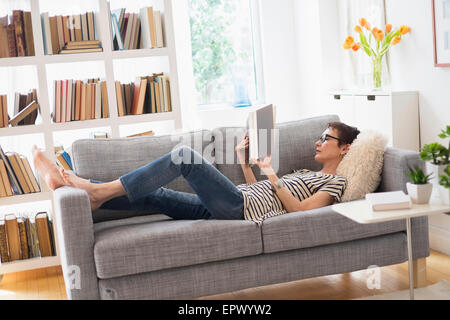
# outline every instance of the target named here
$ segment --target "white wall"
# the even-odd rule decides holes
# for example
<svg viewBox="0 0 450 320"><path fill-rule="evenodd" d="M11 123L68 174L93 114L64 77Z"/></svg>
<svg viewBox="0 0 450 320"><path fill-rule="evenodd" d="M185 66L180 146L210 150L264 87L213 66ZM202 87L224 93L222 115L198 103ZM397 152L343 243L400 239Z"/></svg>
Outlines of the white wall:
<svg viewBox="0 0 450 320"><path fill-rule="evenodd" d="M415 0L386 0L386 7L387 21L395 26L406 24L412 28L411 32L395 49L390 51L390 65L392 85L394 90L419 90L419 97L421 142L422 144L438 141L437 135L446 125L450 125L450 68L434 68L432 29L432 16L431 1Z"/></svg>

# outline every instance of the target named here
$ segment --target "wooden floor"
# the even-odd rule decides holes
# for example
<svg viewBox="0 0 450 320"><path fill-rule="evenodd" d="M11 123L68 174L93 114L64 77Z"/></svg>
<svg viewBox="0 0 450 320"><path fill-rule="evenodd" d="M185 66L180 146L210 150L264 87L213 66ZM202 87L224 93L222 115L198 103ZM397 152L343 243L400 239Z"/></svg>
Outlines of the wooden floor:
<svg viewBox="0 0 450 320"><path fill-rule="evenodd" d="M288 300L305 299L351 299L409 289L408 267L407 262L400 264L381 268L381 278L380 289L367 289L367 283L368 275L366 270L336 275L313 278L286 283L254 288L200 298L201 299L236 299L240 300L255 299L284 299ZM9 299L57 300L67 299L62 274L61 267L50 267L52 268L39 269L9 274L5 274L0 286L0 300ZM450 256L432 250L430 255L427 259L427 277L428 285L436 283L444 279L450 282Z"/></svg>

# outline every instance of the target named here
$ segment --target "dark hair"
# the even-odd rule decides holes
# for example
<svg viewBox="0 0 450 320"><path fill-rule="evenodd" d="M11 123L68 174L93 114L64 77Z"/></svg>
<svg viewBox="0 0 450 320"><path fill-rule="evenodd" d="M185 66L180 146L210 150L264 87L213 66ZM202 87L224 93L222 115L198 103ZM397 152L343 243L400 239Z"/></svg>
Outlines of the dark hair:
<svg viewBox="0 0 450 320"><path fill-rule="evenodd" d="M328 128L331 128L336 129L339 135L339 141L338 146L340 146L344 144L352 144L352 143L356 138L360 132L356 127L353 127L341 122L335 121L337 122L332 122L328 124Z"/></svg>

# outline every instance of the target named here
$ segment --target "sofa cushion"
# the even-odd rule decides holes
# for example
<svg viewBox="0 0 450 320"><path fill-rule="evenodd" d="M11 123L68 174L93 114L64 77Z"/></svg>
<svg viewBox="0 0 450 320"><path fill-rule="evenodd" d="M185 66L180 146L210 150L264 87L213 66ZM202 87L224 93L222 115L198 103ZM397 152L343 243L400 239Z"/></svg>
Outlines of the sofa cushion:
<svg viewBox="0 0 450 320"><path fill-rule="evenodd" d="M171 151L174 147L182 145L187 145L200 153L209 161L214 164L213 155L213 146L211 132L206 130L170 135L115 139L83 139L75 141L72 146L72 159L75 172L78 176L106 182L114 180L118 178L122 175L140 167L150 162ZM167 185L167 188L179 191L194 193L192 189L181 176Z"/></svg>
<svg viewBox="0 0 450 320"><path fill-rule="evenodd" d="M279 148L278 165L276 155L272 155L272 166L279 176L290 173L294 170L303 169L320 170L321 165L314 160L315 154L315 143L327 127L328 122L339 121L338 115L327 115L289 122L279 123L276 127L278 130L278 142ZM241 168L233 148L239 143L246 129L242 127L236 127L226 128L216 128L212 132L214 143L216 167L236 185L245 183L245 179ZM260 169L254 166L253 171L258 181L267 179L267 176L260 174Z"/></svg>
<svg viewBox="0 0 450 320"><path fill-rule="evenodd" d="M154 215L142 216L119 220L102 222L95 224L95 234L94 257L98 277L104 279L190 265L255 255L262 253L262 243L260 229L252 222L241 220L173 220L166 216L159 214Z"/></svg>
<svg viewBox="0 0 450 320"><path fill-rule="evenodd" d="M406 230L406 225L405 220L370 224L360 224L349 219L332 210L330 205L322 208L300 212L295 212L267 219L262 223L262 232L264 253L268 253L303 248L314 247L334 243L338 243L357 239L361 239Z"/></svg>

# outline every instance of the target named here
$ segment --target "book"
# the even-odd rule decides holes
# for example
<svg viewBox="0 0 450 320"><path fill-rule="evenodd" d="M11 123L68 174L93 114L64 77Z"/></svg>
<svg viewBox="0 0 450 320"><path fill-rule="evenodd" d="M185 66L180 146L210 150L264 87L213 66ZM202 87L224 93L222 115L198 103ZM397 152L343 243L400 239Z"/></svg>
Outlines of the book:
<svg viewBox="0 0 450 320"><path fill-rule="evenodd" d="M132 47L132 38L135 25L136 21L136 14L132 13L130 13L128 20L127 26L125 34L124 47L127 49L131 49Z"/></svg>
<svg viewBox="0 0 450 320"><path fill-rule="evenodd" d="M67 98L67 80L62 80L61 83L61 95L60 114L60 122L66 122Z"/></svg>
<svg viewBox="0 0 450 320"><path fill-rule="evenodd" d="M127 136L127 138L135 137L144 136L153 136L156 134L151 130L149 131L144 132L131 135Z"/></svg>
<svg viewBox="0 0 450 320"><path fill-rule="evenodd" d="M274 152L274 131L276 120L276 108L271 104L258 108L248 114L247 125L249 140L248 158L246 158L246 163L252 163L251 159L257 159L261 160Z"/></svg>
<svg viewBox="0 0 450 320"><path fill-rule="evenodd" d="M60 46L58 31L57 17L55 16L49 18L50 29L51 35L52 53L54 54L58 54L61 47Z"/></svg>
<svg viewBox="0 0 450 320"><path fill-rule="evenodd" d="M131 109L133 102L133 93L132 89L131 84L124 84L124 97L126 110L126 114L131 114Z"/></svg>
<svg viewBox="0 0 450 320"><path fill-rule="evenodd" d="M71 50L64 49L60 50L60 54L64 54L81 53L85 53L98 52L102 52L103 50L103 48L86 48L84 49L69 49Z"/></svg>
<svg viewBox="0 0 450 320"><path fill-rule="evenodd" d="M50 25L50 21L48 12L46 12L41 14L41 19L42 31L44 46L44 52L46 55L53 54L52 35Z"/></svg>
<svg viewBox="0 0 450 320"><path fill-rule="evenodd" d="M3 119L4 115L3 98L3 97L4 96L0 95L0 128L5 127L5 123Z"/></svg>
<svg viewBox="0 0 450 320"><path fill-rule="evenodd" d="M165 90L165 94L167 98L167 110L168 112L172 112L171 92L170 89L170 82L168 77L166 77L165 80L166 85Z"/></svg>
<svg viewBox="0 0 450 320"><path fill-rule="evenodd" d="M20 171L21 171L30 192L31 193L35 192L34 189L33 185L29 176L22 161L22 157L24 157L25 156L21 156L17 153L14 153L14 155L19 166Z"/></svg>
<svg viewBox="0 0 450 320"><path fill-rule="evenodd" d="M40 212L36 214L35 219L36 226L39 244L41 258L42 257L52 256L52 247L50 237L49 224L49 220L48 216L46 212Z"/></svg>
<svg viewBox="0 0 450 320"><path fill-rule="evenodd" d="M25 194L30 193L31 191L27 183L24 175L17 160L15 152L7 152L6 155L16 176L21 188Z"/></svg>
<svg viewBox="0 0 450 320"><path fill-rule="evenodd" d="M0 259L1 263L11 262L8 249L7 238L6 229L4 220L0 220Z"/></svg>
<svg viewBox="0 0 450 320"><path fill-rule="evenodd" d="M104 118L108 118L109 116L109 108L107 90L107 85L106 81L102 81L101 83L102 97L102 117Z"/></svg>
<svg viewBox="0 0 450 320"><path fill-rule="evenodd" d="M121 35L120 30L118 18L115 13L111 13L112 30L113 34L113 40L115 48L113 49L118 50L124 50L124 46Z"/></svg>
<svg viewBox="0 0 450 320"><path fill-rule="evenodd" d="M89 40L95 40L95 36L94 19L94 13L92 12L87 12L86 15L87 15L88 29L88 36Z"/></svg>
<svg viewBox="0 0 450 320"><path fill-rule="evenodd" d="M369 203L373 211L393 210L400 209L406 209L411 207L410 197L402 191L393 191L391 192L384 192L372 193L366 194L365 198Z"/></svg>
<svg viewBox="0 0 450 320"><path fill-rule="evenodd" d="M0 198L3 197L7 197L8 195L6 190L6 186L3 180L3 178L0 174ZM0 165L2 164L2 160L0 160Z"/></svg>
<svg viewBox="0 0 450 320"><path fill-rule="evenodd" d="M88 84L84 83L81 83L81 94L80 113L80 119L78 120L86 120L87 118L86 116L87 112L86 108L87 94L87 88Z"/></svg>
<svg viewBox="0 0 450 320"><path fill-rule="evenodd" d="M85 111L86 116L86 120L92 119L91 118L92 99L92 88L91 83L87 83L86 86L86 113Z"/></svg>
<svg viewBox="0 0 450 320"><path fill-rule="evenodd" d="M91 112L90 119L95 119L95 111L96 93L96 86L95 82L90 84L91 88Z"/></svg>
<svg viewBox="0 0 450 320"><path fill-rule="evenodd" d="M24 11L23 14L24 30L24 34L26 46L26 56L34 56L35 54L32 23L31 14L31 12L29 11Z"/></svg>
<svg viewBox="0 0 450 320"><path fill-rule="evenodd" d="M73 15L70 15L68 19L69 26L68 26L71 40L75 40L75 19Z"/></svg>
<svg viewBox="0 0 450 320"><path fill-rule="evenodd" d="M161 48L164 47L163 30L161 14L162 13L158 10L154 10L154 22L155 26L156 42L156 46L157 48Z"/></svg>
<svg viewBox="0 0 450 320"><path fill-rule="evenodd" d="M21 250L19 230L17 218L14 214L8 214L4 216L6 233L10 261L20 260L21 256Z"/></svg>
<svg viewBox="0 0 450 320"><path fill-rule="evenodd" d="M11 196L13 195L11 183L10 183L6 169L6 167L4 162L1 158L0 160L0 175L6 192L6 196Z"/></svg>
<svg viewBox="0 0 450 320"><path fill-rule="evenodd" d="M19 113L9 120L9 124L12 126L17 126L19 122L26 118L28 116L32 113L38 109L38 103L37 105L36 101L32 101L31 103L24 108Z"/></svg>
<svg viewBox="0 0 450 320"><path fill-rule="evenodd" d="M69 21L69 16L62 16L63 28L64 41L64 45L69 41L70 41Z"/></svg>
<svg viewBox="0 0 450 320"><path fill-rule="evenodd" d="M56 16L56 22L58 38L58 43L59 49L63 48L65 44L64 33L63 24L63 20L61 15L57 15L59 16Z"/></svg>
<svg viewBox="0 0 450 320"><path fill-rule="evenodd" d="M39 245L38 237L35 223L34 218L27 216L28 217L24 217L27 236L28 249L29 253L29 257L31 258L40 256Z"/></svg>
<svg viewBox="0 0 450 320"><path fill-rule="evenodd" d="M5 58L9 57L9 51L7 43L8 43L7 32L7 26L4 26L1 22L0 25L0 58Z"/></svg>
<svg viewBox="0 0 450 320"><path fill-rule="evenodd" d="M133 94L133 105L131 110L131 114L135 115L139 114L143 114L144 104L145 100L145 96L147 85L147 78L139 78L135 83L135 90ZM137 85L138 86L138 90L136 90ZM137 84L139 81L139 85Z"/></svg>
<svg viewBox="0 0 450 320"><path fill-rule="evenodd" d="M136 13L136 20L134 26L133 34L131 44L131 49L139 49L140 47L140 35L141 25L139 16Z"/></svg>
<svg viewBox="0 0 450 320"><path fill-rule="evenodd" d="M81 87L82 85L81 80L77 80L76 82L76 86L75 91L76 92L75 99L75 120L80 120L81 99Z"/></svg>
<svg viewBox="0 0 450 320"><path fill-rule="evenodd" d="M17 221L18 225L20 242L20 246L21 250L20 259L28 259L29 257L28 244L26 231L24 219L19 217L18 216Z"/></svg>
<svg viewBox="0 0 450 320"><path fill-rule="evenodd" d="M80 15L81 19L81 24L82 40L89 40L88 25L87 16L86 14L82 14Z"/></svg>
<svg viewBox="0 0 450 320"><path fill-rule="evenodd" d="M0 147L0 158L2 159L6 169L14 194L22 194L24 193L20 185L13 169L9 161L9 159L2 149L1 144Z"/></svg>
<svg viewBox="0 0 450 320"><path fill-rule="evenodd" d="M122 92L122 87L120 81L115 81L116 96L117 102L118 114L120 118L126 114L124 103L124 100Z"/></svg>
<svg viewBox="0 0 450 320"><path fill-rule="evenodd" d="M21 156L21 158L27 173L30 178L33 188L35 192L41 192L40 187L37 181L36 176L31 168L31 167L27 158L23 156Z"/></svg>
<svg viewBox="0 0 450 320"><path fill-rule="evenodd" d="M77 14L75 15L74 16L74 34L75 36L73 40L78 41L82 41L82 37L81 20L81 15Z"/></svg>
<svg viewBox="0 0 450 320"><path fill-rule="evenodd" d="M71 121L72 113L72 100L73 96L72 93L73 81L74 80L70 79L66 81L66 105L65 118L65 122L69 122Z"/></svg>
<svg viewBox="0 0 450 320"><path fill-rule="evenodd" d="M71 107L71 117L70 121L75 121L75 112L76 104L75 106L76 100L76 80L73 80L72 83L72 90Z"/></svg>
<svg viewBox="0 0 450 320"><path fill-rule="evenodd" d="M17 52L17 56L21 57L26 56L26 47L24 33L23 11L19 10L13 10L13 21L15 32L16 44Z"/></svg>
<svg viewBox="0 0 450 320"><path fill-rule="evenodd" d="M15 32L15 28L14 24L9 24L7 27L7 41L8 45L9 53L8 52L9 57L17 57L16 40Z"/></svg>
<svg viewBox="0 0 450 320"><path fill-rule="evenodd" d="M101 91L101 87L100 83L96 83L95 86L95 119L99 119L102 118L101 111L102 113L101 107L102 109L101 100L101 96L102 98Z"/></svg>
<svg viewBox="0 0 450 320"><path fill-rule="evenodd" d="M56 157L57 158L57 162L60 166L66 170L72 170L71 166L68 164L66 160L62 154L63 153L58 153Z"/></svg>

